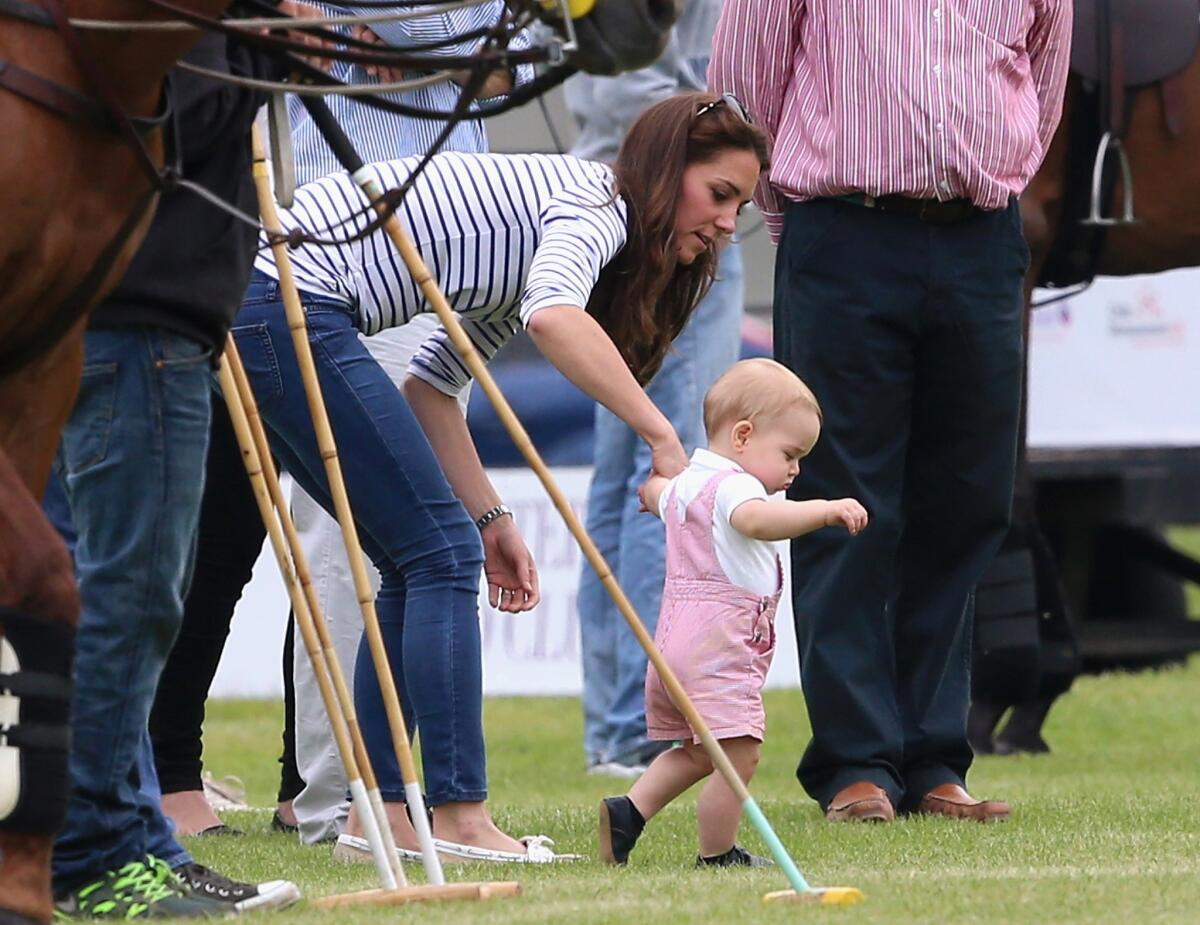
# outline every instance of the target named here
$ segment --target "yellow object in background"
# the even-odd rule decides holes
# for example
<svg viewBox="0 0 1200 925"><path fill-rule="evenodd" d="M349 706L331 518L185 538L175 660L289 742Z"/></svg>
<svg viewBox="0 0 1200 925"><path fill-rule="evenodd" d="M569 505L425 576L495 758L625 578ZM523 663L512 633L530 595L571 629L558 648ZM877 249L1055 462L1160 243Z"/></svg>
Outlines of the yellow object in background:
<svg viewBox="0 0 1200 925"><path fill-rule="evenodd" d="M568 0L567 5L572 19L579 19L587 15L595 7L596 0ZM559 0L541 0L542 6L551 11L559 6Z"/></svg>

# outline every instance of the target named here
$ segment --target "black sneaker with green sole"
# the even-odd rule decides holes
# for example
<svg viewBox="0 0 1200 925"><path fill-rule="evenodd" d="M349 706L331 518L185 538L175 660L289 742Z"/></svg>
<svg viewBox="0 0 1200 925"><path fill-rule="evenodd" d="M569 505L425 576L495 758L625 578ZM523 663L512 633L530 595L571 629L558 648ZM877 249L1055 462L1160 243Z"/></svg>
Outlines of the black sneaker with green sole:
<svg viewBox="0 0 1200 925"><path fill-rule="evenodd" d="M232 913L222 904L194 895L158 859L146 858L128 863L117 870L110 871L55 899L55 917L61 919L91 918L130 919L179 917L184 918L221 918Z"/></svg>

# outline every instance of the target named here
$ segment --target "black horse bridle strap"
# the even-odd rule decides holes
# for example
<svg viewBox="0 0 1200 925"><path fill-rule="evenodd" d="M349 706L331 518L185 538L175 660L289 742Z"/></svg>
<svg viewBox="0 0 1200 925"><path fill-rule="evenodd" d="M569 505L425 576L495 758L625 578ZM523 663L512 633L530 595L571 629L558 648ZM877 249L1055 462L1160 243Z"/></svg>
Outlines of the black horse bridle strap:
<svg viewBox="0 0 1200 925"><path fill-rule="evenodd" d="M0 87L5 89L66 119L96 131L105 132L112 130L112 122L108 111L89 98L70 88L57 84L7 61L0 60Z"/></svg>

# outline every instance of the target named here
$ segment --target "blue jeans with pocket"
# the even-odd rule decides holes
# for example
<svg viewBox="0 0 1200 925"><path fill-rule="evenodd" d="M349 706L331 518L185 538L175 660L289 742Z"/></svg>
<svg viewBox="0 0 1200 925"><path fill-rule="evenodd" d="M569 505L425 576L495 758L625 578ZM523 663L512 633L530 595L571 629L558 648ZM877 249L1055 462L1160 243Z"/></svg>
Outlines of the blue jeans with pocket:
<svg viewBox="0 0 1200 925"><path fill-rule="evenodd" d="M83 603L76 641L75 686L72 702L71 792L66 822L56 841L52 866L55 893L67 892L106 872L152 853L174 867L191 859L171 834L171 825L161 812L147 730L148 716L162 668L179 628L192 559L204 474L211 406L211 352L190 338L152 328L88 330L80 395L64 432L45 506L53 523L74 527L74 557Z"/></svg>
<svg viewBox="0 0 1200 925"><path fill-rule="evenodd" d="M638 488L647 480L651 467L650 449L624 422L602 406L596 406L594 464L586 517L588 531L652 636L656 628L665 574L665 536L662 522L652 514L639 512ZM578 596L582 657L585 759L589 765L616 759L635 761L639 750L650 744L646 737L644 699L647 658L592 568L584 561ZM710 385L738 359L744 296L742 256L735 244L722 253L718 278L674 344L658 374L647 387L647 393L672 423L687 451L706 445L702 417L702 401Z"/></svg>
<svg viewBox="0 0 1200 925"><path fill-rule="evenodd" d="M486 799L486 766L482 719L481 641L477 606L483 556L480 533L450 486L425 435L402 394L361 342L350 305L302 292L314 359L363 549L380 572L381 586L375 601L391 669L411 736L419 729L428 804L434 806L449 802L476 802ZM256 271L232 331L279 464L330 514L333 506L277 282ZM364 637L359 649L353 693L367 748L384 800L402 801L403 790L373 663Z"/></svg>

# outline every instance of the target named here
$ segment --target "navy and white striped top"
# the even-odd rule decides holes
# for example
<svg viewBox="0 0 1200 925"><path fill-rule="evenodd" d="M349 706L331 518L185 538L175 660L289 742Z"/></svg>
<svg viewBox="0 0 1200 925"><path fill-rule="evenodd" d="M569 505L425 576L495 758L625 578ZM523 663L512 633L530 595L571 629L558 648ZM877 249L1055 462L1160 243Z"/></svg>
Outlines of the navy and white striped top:
<svg viewBox="0 0 1200 925"><path fill-rule="evenodd" d="M353 141L360 156L367 163L421 153L429 149L444 126L443 120L410 118L372 108L354 96L332 95L324 98L333 116ZM404 48L439 41L495 24L504 10L503 0L493 0L481 4L406 20L374 23L369 27L390 46ZM296 96L288 97L297 183L303 184L343 169ZM451 81L408 91L383 95L383 99L438 111L453 111L462 89ZM483 152L489 150L484 125L476 118L458 123L445 143L444 150ZM349 83L368 84L380 82L355 63L333 62L330 75ZM438 56L470 54L479 43L477 39L426 50L422 53ZM379 13L379 9L348 7L321 7L331 15L354 13ZM522 64L515 72L517 85L532 79L533 67ZM513 50L527 48L532 42L524 31L515 36L510 46Z"/></svg>
<svg viewBox="0 0 1200 925"><path fill-rule="evenodd" d="M619 252L626 240L626 203L613 196L614 175L608 166L564 155L511 155L446 152L435 156L404 199L397 213L451 306L462 316L465 330L486 361L537 311L553 305L585 306L602 268ZM355 309L357 327L367 335L405 323L419 313L433 311L382 228L359 241L327 247L307 244L289 252L297 285L303 291L345 302ZM280 221L289 230L298 226L321 237L342 239L365 227L369 217L360 213L367 200L348 175L340 172L298 188L292 209L280 211ZM456 395L471 377L441 325L412 360L409 371L448 395ZM412 157L372 164L367 168L386 190L400 186L420 160ZM275 279L279 276L269 249L262 249L255 267Z"/></svg>

